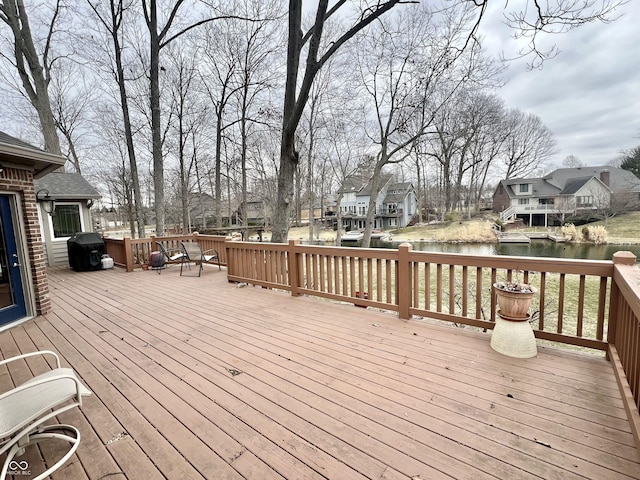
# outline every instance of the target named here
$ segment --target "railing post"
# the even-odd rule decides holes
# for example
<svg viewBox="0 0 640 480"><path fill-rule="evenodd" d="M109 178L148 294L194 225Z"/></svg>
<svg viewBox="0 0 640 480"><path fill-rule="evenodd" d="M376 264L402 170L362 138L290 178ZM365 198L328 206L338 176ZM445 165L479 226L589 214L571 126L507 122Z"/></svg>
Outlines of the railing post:
<svg viewBox="0 0 640 480"><path fill-rule="evenodd" d="M129 237L124 237L124 247L125 253L126 271L128 272L132 272L133 270L133 263L134 265L132 249L131 240Z"/></svg>
<svg viewBox="0 0 640 480"><path fill-rule="evenodd" d="M621 393L624 406L637 448L640 448L640 406L638 402L640 385L640 353L638 349L638 341L640 325L640 271L636 266L637 257L630 252L622 251L614 254L613 258L614 268L612 280L609 325L609 332L613 331L607 338L609 345L607 356L613 364L617 382ZM621 333L615 333L618 327Z"/></svg>
<svg viewBox="0 0 640 480"><path fill-rule="evenodd" d="M287 258L289 277L289 282L291 289L291 296L299 296L301 295L298 290L300 286L300 272L302 271L301 264L301 258L297 251L296 247L300 244L300 240L289 240L289 247L287 250Z"/></svg>
<svg viewBox="0 0 640 480"><path fill-rule="evenodd" d="M637 257L632 253L628 251L619 251L614 253L613 258L613 263L617 265L632 265L630 266L636 265Z"/></svg>
<svg viewBox="0 0 640 480"><path fill-rule="evenodd" d="M410 315L409 311L411 306L412 292L411 271L411 267L409 259L409 254L412 249L412 245L409 243L402 243L398 248L397 286L396 284L399 317L402 319L410 319Z"/></svg>
<svg viewBox="0 0 640 480"><path fill-rule="evenodd" d="M620 292L614 276L612 279L610 298L609 314L607 336L607 342L610 344L616 344L617 325L619 298ZM616 265L628 265L632 266L636 265L637 257L628 251L619 251L614 253L613 257L614 269Z"/></svg>

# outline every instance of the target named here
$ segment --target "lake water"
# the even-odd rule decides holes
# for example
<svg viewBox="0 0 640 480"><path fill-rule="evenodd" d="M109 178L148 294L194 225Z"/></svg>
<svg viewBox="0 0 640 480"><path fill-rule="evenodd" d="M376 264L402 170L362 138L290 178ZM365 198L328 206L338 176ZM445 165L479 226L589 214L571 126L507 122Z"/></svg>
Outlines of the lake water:
<svg viewBox="0 0 640 480"><path fill-rule="evenodd" d="M548 240L533 240L528 244L509 243L495 244L455 244L447 243L411 242L414 250L433 252L456 253L487 256L492 255L502 255L536 257L548 257L597 260L611 260L616 251L631 251L640 261L640 245L598 245L563 243L558 243ZM372 242L372 247L389 248L396 248L401 242Z"/></svg>

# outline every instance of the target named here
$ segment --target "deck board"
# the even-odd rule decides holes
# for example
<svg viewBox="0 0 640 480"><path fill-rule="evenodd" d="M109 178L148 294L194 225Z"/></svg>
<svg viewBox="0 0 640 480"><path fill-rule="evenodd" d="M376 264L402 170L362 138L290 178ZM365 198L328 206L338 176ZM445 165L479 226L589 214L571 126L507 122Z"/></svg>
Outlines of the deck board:
<svg viewBox="0 0 640 480"><path fill-rule="evenodd" d="M205 479L554 479L640 479L640 462L610 364L602 357L541 346L535 359L512 359L496 353L489 346L490 334L417 319L405 322L393 314L249 286L242 288L227 282L225 272L206 267L202 277L179 277L179 268L172 267L161 272L112 270L80 273L57 267L49 271L53 312L0 334L0 350L5 357L37 349L55 349L95 393L83 406L60 417L80 428L83 436L78 453L52 478ZM18 381L47 366L38 360L0 372L3 386ZM48 446L27 452L30 465L57 454Z"/></svg>

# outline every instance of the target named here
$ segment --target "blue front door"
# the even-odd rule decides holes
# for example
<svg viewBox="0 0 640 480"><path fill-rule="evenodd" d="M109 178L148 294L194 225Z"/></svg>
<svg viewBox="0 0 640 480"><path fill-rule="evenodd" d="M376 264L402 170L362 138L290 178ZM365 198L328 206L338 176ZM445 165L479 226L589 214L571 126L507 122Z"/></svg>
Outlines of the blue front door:
<svg viewBox="0 0 640 480"><path fill-rule="evenodd" d="M14 212L12 208L12 198L8 195L0 195L0 325L11 322L26 316L26 308L23 285L21 258L18 251L14 226Z"/></svg>

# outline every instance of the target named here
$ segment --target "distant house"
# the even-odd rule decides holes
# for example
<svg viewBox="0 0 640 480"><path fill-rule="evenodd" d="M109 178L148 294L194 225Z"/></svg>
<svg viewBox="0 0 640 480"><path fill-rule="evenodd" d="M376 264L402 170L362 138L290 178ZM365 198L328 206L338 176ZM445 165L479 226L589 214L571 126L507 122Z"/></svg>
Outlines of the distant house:
<svg viewBox="0 0 640 480"><path fill-rule="evenodd" d="M81 174L56 171L34 181L36 192L40 200L45 194L55 199L55 207L52 213L45 211L46 202L39 202L39 216L44 243L46 260L49 266L60 264L68 264L67 241L74 233L95 231L90 209L94 201L102 197Z"/></svg>
<svg viewBox="0 0 640 480"><path fill-rule="evenodd" d="M221 209L222 221L224 226L246 225L263 225L270 222L272 217L271 210L268 205L260 195L249 192L247 194L246 222L242 218L242 197L238 196L229 200L224 198L221 203ZM215 221L215 200L211 195L204 193L200 195L196 194L191 195L189 201L192 206L190 211L191 223L197 228L204 228L203 218L206 219L206 226L209 227L213 225Z"/></svg>
<svg viewBox="0 0 640 480"><path fill-rule="evenodd" d="M6 329L33 316L46 313L51 309L45 259L43 253L41 226L38 220L38 210L34 180L39 178L63 166L66 158L46 152L0 131L0 330Z"/></svg>
<svg viewBox="0 0 640 480"><path fill-rule="evenodd" d="M334 195L325 195L322 199L318 198L314 199L313 217L315 222L325 222L329 216L329 220L335 219L336 199ZM301 214L300 220L304 223L308 223L310 216L309 200L308 195L304 195L302 199Z"/></svg>
<svg viewBox="0 0 640 480"><path fill-rule="evenodd" d="M514 178L500 181L493 195L493 211L499 215L503 221L521 219L526 225L535 226L559 225L565 222L567 218L583 217L590 218L601 212L628 211L640 208L640 180L629 171L610 166L567 168L558 169L542 178Z"/></svg>
<svg viewBox="0 0 640 480"><path fill-rule="evenodd" d="M406 227L416 214L417 206L417 199L413 185L408 182L397 183L393 181L393 175L383 174L381 178L381 188L376 198L376 208L373 229L392 229ZM371 180L361 175L355 175L345 179L341 187L342 199L339 206L342 218L344 230L351 230L364 229L371 196Z"/></svg>

